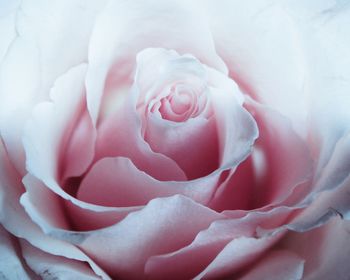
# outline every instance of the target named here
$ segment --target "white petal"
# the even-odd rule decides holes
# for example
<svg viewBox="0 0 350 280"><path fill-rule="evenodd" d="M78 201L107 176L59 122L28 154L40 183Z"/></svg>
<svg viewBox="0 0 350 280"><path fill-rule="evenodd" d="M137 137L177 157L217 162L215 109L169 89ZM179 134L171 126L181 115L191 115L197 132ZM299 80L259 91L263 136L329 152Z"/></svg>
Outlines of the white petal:
<svg viewBox="0 0 350 280"><path fill-rule="evenodd" d="M256 0L252 1L220 1L220 5L215 1L208 1L208 12L211 17L211 26L217 50L230 70L230 76L247 92L255 97L260 101L278 110L290 118L298 130L305 124L307 109L307 101L304 89L304 82L306 73L305 60L302 49L301 40L295 24L289 14L275 1L263 0Z"/></svg>
<svg viewBox="0 0 350 280"><path fill-rule="evenodd" d="M86 265L86 263L46 253L34 247L27 242L22 241L21 244L23 256L26 262L31 269L38 275L43 279L60 279L65 280L84 279L89 280L96 279L94 280L101 279L93 273L90 267Z"/></svg>
<svg viewBox="0 0 350 280"><path fill-rule="evenodd" d="M350 100L350 72L349 68L350 62L350 31L349 27L350 23L350 9L348 1L336 0L313 0L306 3L302 3L298 1L286 1L286 8L296 21L301 34L308 65L308 75L306 81L306 89L309 93L310 97L309 103L310 117L312 124L312 131L317 142L321 141L320 154L319 170L320 172L331 156L334 146L340 137L350 131L350 112L349 108Z"/></svg>
<svg viewBox="0 0 350 280"><path fill-rule="evenodd" d="M195 5L196 2L178 0L170 2L156 1L145 2L139 0L135 1L111 1L100 15L96 24L91 41L89 53L89 69L87 79L88 108L94 121L97 119L105 82L109 71L113 64L117 66L122 65L124 72L131 73L134 68L136 53L145 48L152 47L158 47L174 49L181 53L191 53L208 65L226 72L226 67L216 53L204 11L201 5Z"/></svg>
<svg viewBox="0 0 350 280"><path fill-rule="evenodd" d="M0 224L0 253L1 251L0 260L0 279L6 279L21 280L19 279L27 280L31 279L30 274L26 269L21 258L22 258L19 254L19 248L16 248L14 239Z"/></svg>
<svg viewBox="0 0 350 280"><path fill-rule="evenodd" d="M103 5L104 1L85 1L81 0L67 1L30 1L24 0L16 12L16 28L17 36L11 44L1 65L0 74L0 130L11 158L23 176L25 172L23 149L20 140L24 125L34 105L41 101L48 99L49 90L56 78L70 68L87 60L88 42L96 14Z"/></svg>

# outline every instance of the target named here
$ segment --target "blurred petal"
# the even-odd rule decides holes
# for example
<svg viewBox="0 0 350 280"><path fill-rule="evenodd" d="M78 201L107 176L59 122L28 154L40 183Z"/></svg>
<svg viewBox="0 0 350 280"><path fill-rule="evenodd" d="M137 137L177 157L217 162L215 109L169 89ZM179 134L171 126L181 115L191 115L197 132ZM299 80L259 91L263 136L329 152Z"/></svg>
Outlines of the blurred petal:
<svg viewBox="0 0 350 280"><path fill-rule="evenodd" d="M2 18L6 17L14 12L18 6L19 6L20 2L19 0L3 0L1 3L1 7L0 18Z"/></svg>
<svg viewBox="0 0 350 280"><path fill-rule="evenodd" d="M308 199L311 199L316 196L318 192L331 191L323 195L330 197L329 200L333 200L332 202L333 206L341 212L345 216L350 217L350 193L349 197L340 193L350 192L350 132L343 137L339 139L335 145L334 149L330 158L327 163L322 169L322 173L318 174L321 176L315 178L315 188L316 192L315 194L311 193Z"/></svg>
<svg viewBox="0 0 350 280"><path fill-rule="evenodd" d="M239 280L258 280L262 279L277 280L298 280L302 279L304 266L304 260L295 254L285 250L276 250L278 251L273 251L262 257L262 259L251 268L243 277L239 278Z"/></svg>
<svg viewBox="0 0 350 280"><path fill-rule="evenodd" d="M350 41L350 30L348 27L350 24L350 7L348 1L338 0L310 0L307 4L302 1L288 1L284 1L284 8L293 18L298 27L299 32L302 39L306 62L308 67L308 74L305 83L305 87L310 96L309 107L311 126L312 131L311 135L319 151L319 156L318 173L322 172L322 169L330 158L335 145L339 139L350 131L350 112L349 108L350 98L349 92L350 84L350 73L348 65L350 64L350 55L349 51Z"/></svg>
<svg viewBox="0 0 350 280"><path fill-rule="evenodd" d="M1 2L0 21L0 33L2 37L0 45L0 63L1 63L12 43L16 36L15 22L16 14L16 9L20 2L19 0L4 0Z"/></svg>

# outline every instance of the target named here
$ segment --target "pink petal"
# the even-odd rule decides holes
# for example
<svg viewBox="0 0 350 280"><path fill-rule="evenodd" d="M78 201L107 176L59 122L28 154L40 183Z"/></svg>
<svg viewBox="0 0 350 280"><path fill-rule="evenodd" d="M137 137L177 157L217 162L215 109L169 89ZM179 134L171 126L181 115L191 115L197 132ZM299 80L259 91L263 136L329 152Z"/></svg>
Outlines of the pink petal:
<svg viewBox="0 0 350 280"><path fill-rule="evenodd" d="M252 101L248 101L246 106L254 117L258 124L260 136L252 153L253 168L255 180L251 194L252 198L251 203L251 208L257 208L267 206L283 204L286 205L292 205L303 200L310 191L310 181L313 174L313 170L314 164L311 157L311 152L306 144L295 132L288 121L279 113Z"/></svg>
<svg viewBox="0 0 350 280"><path fill-rule="evenodd" d="M209 204L210 208L214 209L219 212L223 211L236 210L247 210L251 208L254 193L254 186L256 182L255 178L254 169L252 159L252 157L250 156L240 164L234 172L235 173L231 172L231 176L228 176L226 180L219 186L215 195Z"/></svg>
<svg viewBox="0 0 350 280"><path fill-rule="evenodd" d="M255 144L251 155L243 164L239 165L234 175L220 186L212 203L211 207L218 210L243 209L270 208L277 205L293 205L305 199L311 191L310 187L314 169L314 163L311 157L311 152L305 142L297 135L287 119L274 110L248 99L246 103L247 110L255 117L259 130L259 137Z"/></svg>
<svg viewBox="0 0 350 280"><path fill-rule="evenodd" d="M293 210L285 208L280 208L266 213L253 212L241 217L233 217L215 221L207 228L198 233L192 243L176 251L165 254L150 257L146 264L146 272L149 277L153 279L164 279L164 277L174 277L168 279L177 279L178 276L184 279L192 278L204 270L220 253L230 242L241 238L245 238L255 240L256 232L257 227L273 228L274 229L287 221L289 216ZM228 263L223 269L231 270L231 263ZM255 260L260 255L256 253L256 256L251 257L251 261ZM243 267L238 267L239 272Z"/></svg>
<svg viewBox="0 0 350 280"><path fill-rule="evenodd" d="M70 129L66 133L66 137L65 141L62 141L60 145L61 151L60 150L61 156L59 169L61 182L65 180L70 177L76 177L82 175L86 170L93 160L96 136L96 130L93 128L91 120L86 110L86 108L84 105L82 114L80 115L77 114L77 119L72 119L69 127Z"/></svg>
<svg viewBox="0 0 350 280"><path fill-rule="evenodd" d="M336 148L329 162L322 171L324 176L320 176L319 180L315 180L315 189L302 201L296 206L306 208L292 222L284 226L287 228L299 232L305 232L323 225L333 218L339 216L343 218L348 219L350 211L350 197L349 193L350 189L350 177L348 172L346 172L348 166L347 165L349 149L349 136L340 139Z"/></svg>
<svg viewBox="0 0 350 280"><path fill-rule="evenodd" d="M130 279L141 279L144 272L144 266L146 261L150 256L175 250L189 243L200 230L206 228L213 220L218 219L220 215L189 200L181 196L174 196L170 198L152 200L143 210L131 214L121 222L114 226L93 234L85 240L81 246L87 252L95 257L97 261L113 275Z"/></svg>
<svg viewBox="0 0 350 280"><path fill-rule="evenodd" d="M158 181L146 173L139 170L134 165L129 159L121 157L115 158L105 158L97 162L87 174L81 184L78 193L77 198L87 202L99 205L119 207L143 205L147 204L149 200L159 197L171 196L177 194L182 194L189 197L198 202L204 204L208 202L216 188L221 174L217 172L200 179L189 181Z"/></svg>
<svg viewBox="0 0 350 280"><path fill-rule="evenodd" d="M347 242L349 234L349 226L347 221L341 219L347 219L349 215L350 195L349 197L350 178L345 170L347 170L349 136L346 136L338 141L336 147L330 160L323 170L323 173L319 180L315 180L315 190L305 200L300 203L300 206L307 207L294 219L282 227L291 230L283 241L283 246L295 252L305 259L305 279L347 279L350 272L348 266L345 262L349 253Z"/></svg>
<svg viewBox="0 0 350 280"><path fill-rule="evenodd" d="M152 200L147 206L141 210L130 214L122 221L112 226L99 230L84 232L66 231L49 224L43 219L39 217L43 213L44 209L37 210L33 206L28 212L45 231L48 235L75 243L114 277L119 277L131 279L139 279L143 278L145 262L150 256L176 250L191 242L191 241L200 230L207 228L210 223L223 216L190 200L182 196L177 195L169 198L160 198Z"/></svg>
<svg viewBox="0 0 350 280"><path fill-rule="evenodd" d="M207 120L203 118L197 117L188 121L177 126L172 125L166 122L153 118L149 118L145 138L153 150L167 156L175 161L187 175L188 179L196 179L208 175L219 167L219 162L217 133L215 119Z"/></svg>
<svg viewBox="0 0 350 280"><path fill-rule="evenodd" d="M254 120L250 114L244 109L240 103L240 96L241 94L237 86L233 82L228 84L230 85L230 91L220 88L210 88L210 99L213 105L213 114L217 123L217 129L219 145L220 167L223 169L233 168L243 161L250 153L253 145L258 135L258 129Z"/></svg>
<svg viewBox="0 0 350 280"><path fill-rule="evenodd" d="M249 264L259 257L260 255L275 243L281 236L280 234L276 234L271 236L258 239L249 237L242 237L234 239L224 247L224 248L212 262L198 275L193 279L206 279L221 278L229 276L237 272L245 266Z"/></svg>
<svg viewBox="0 0 350 280"><path fill-rule="evenodd" d="M96 160L106 157L113 157L118 156L130 158L139 169L160 180L186 180L186 176L179 166L171 159L161 154L156 153L151 150L149 146L144 140L141 135L141 124L136 111L136 102L130 96L125 99L122 108L102 121L98 128L98 133L96 147Z"/></svg>
<svg viewBox="0 0 350 280"><path fill-rule="evenodd" d="M21 203L31 218L36 222L45 224L47 229L50 225L69 230L73 229L82 230L92 230L105 227L116 223L121 220L131 212L140 209L140 207L123 207L117 208L100 206L83 202L71 196L63 191L57 186L50 186L53 190L34 177L28 174L23 180L27 192L22 195L21 199ZM34 217L32 213L37 213Z"/></svg>
<svg viewBox="0 0 350 280"><path fill-rule="evenodd" d="M52 203L51 207L57 207L51 212L55 215L63 215L60 202L62 198L67 201L68 207L72 209L72 213L76 212L77 216L72 215L72 220L77 220L77 227L91 227L95 228L104 225L108 225L125 216L131 209L125 209L119 210L100 207L83 203L64 191L60 185L59 171L60 167L59 162L66 150L62 150L61 146L67 136L67 129L74 123L75 117L80 114L79 106L83 100L84 94L83 88L84 86L85 65L81 65L64 74L57 82L52 93L53 102L40 103L34 110L33 117L29 120L23 140L26 152L27 160L27 168L31 176L27 176L26 187L29 193L22 198L24 202L27 196L40 197L47 195L48 199L41 199L38 204ZM71 172L80 171L84 169L88 166L93 147L81 146L87 149L88 156L85 155L72 165L66 165L77 169L65 172ZM90 212L91 216L86 225L76 217L82 217ZM37 192L39 188L31 187L33 185L44 183L41 194L33 195L32 192ZM63 226L62 221L58 221L63 217L50 217L56 222ZM94 144L90 140L81 144ZM73 138L69 145L73 145L76 138ZM75 151L80 153L76 146ZM73 159L68 156L66 159Z"/></svg>
<svg viewBox="0 0 350 280"><path fill-rule="evenodd" d="M11 233L17 237L24 239L43 251L56 255L88 262L95 272L104 279L110 279L95 263L80 250L76 247L69 243L52 238L44 234L39 228L28 216L19 202L24 189L21 183L21 177L11 163L7 155L2 142L0 142L0 207L2 215L0 217L1 224Z"/></svg>
<svg viewBox="0 0 350 280"><path fill-rule="evenodd" d="M204 66L196 59L189 55L180 56L175 51L153 48L144 50L137 55L137 69L135 77L134 92L142 125L141 130L145 140L155 152L163 154L174 160L182 169L190 180L202 177L209 174L218 168L218 153L217 132L215 119L207 115L210 105L202 107L200 112L194 114L190 114L184 121L180 117L177 121L168 119L170 108L163 108L164 102L162 99L167 98L171 95L174 87L182 86L185 93L192 94L192 106L197 107L201 106L199 99L202 97L209 103L207 91L207 74ZM161 104L157 111L152 109L157 103Z"/></svg>
<svg viewBox="0 0 350 280"><path fill-rule="evenodd" d="M349 235L350 226L349 221L343 220L338 217L332 219L326 224L310 231L301 233L291 232L288 234L282 244L283 247L295 252L305 260L305 271L302 279L312 280L321 279L334 279L345 280L349 278L350 272L348 259L350 254Z"/></svg>
<svg viewBox="0 0 350 280"><path fill-rule="evenodd" d="M279 280L283 279L294 280L298 280L303 279L304 260L297 255L293 253L286 250L279 250L275 251L272 251L265 256L265 254L262 258L258 263L253 265L253 266L244 276L239 278L239 280L258 280L262 279Z"/></svg>

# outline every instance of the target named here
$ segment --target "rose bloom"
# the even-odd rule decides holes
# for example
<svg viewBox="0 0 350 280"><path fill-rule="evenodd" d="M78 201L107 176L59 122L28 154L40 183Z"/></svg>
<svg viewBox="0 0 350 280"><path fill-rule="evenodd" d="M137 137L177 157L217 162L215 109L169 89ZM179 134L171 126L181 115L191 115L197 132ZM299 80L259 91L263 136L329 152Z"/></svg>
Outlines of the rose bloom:
<svg viewBox="0 0 350 280"><path fill-rule="evenodd" d="M350 279L350 226L348 221L350 204L350 84L350 16L347 1L120 1L24 1L0 2L0 133L0 241L0 278L11 279L328 279Z"/></svg>

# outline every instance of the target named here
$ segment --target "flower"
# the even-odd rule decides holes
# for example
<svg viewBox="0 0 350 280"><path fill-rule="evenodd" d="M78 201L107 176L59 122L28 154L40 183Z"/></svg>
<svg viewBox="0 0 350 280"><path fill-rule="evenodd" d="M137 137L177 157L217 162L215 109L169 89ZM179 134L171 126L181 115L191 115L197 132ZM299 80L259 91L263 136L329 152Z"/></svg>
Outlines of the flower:
<svg viewBox="0 0 350 280"><path fill-rule="evenodd" d="M346 262L350 252L347 245L349 198L349 116L346 108L349 54L346 38L347 5L280 3L264 1L246 3L226 1L220 3L188 1L142 3L138 1L83 2L77 1L8 3L0 28L8 30L1 45L0 116L1 148L0 152L1 236L4 241L2 247L8 259L0 271L8 278L20 279L38 276L42 278L111 279L222 279L226 277L237 279L347 279L349 272ZM331 34L338 45L330 48L328 39Z"/></svg>

